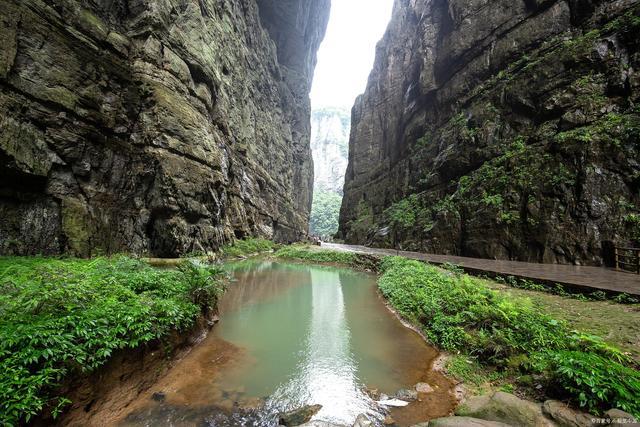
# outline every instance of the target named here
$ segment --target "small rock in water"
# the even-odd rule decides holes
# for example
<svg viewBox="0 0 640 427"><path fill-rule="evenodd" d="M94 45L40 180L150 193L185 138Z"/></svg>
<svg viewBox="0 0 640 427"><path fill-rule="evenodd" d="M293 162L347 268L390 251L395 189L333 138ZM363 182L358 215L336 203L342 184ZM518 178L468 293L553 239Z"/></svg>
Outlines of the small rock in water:
<svg viewBox="0 0 640 427"><path fill-rule="evenodd" d="M379 399L381 394L379 390L380 389L374 388L363 387L363 392L368 395L371 399L376 400L378 400Z"/></svg>
<svg viewBox="0 0 640 427"><path fill-rule="evenodd" d="M384 400L388 400L389 398L389 396L383 393L382 392L379 396L378 400L380 401Z"/></svg>
<svg viewBox="0 0 640 427"><path fill-rule="evenodd" d="M415 385L415 390L419 393L430 393L434 392L434 388L430 385L427 383L422 382Z"/></svg>
<svg viewBox="0 0 640 427"><path fill-rule="evenodd" d="M398 407L402 407L406 406L410 403L408 402L403 400L397 399L388 399L384 400L380 400L378 403L381 405L385 406Z"/></svg>
<svg viewBox="0 0 640 427"><path fill-rule="evenodd" d="M354 427L373 427L374 425L372 421L364 414L359 414L353 426Z"/></svg>
<svg viewBox="0 0 640 427"><path fill-rule="evenodd" d="M400 389L395 395L396 398L407 401L414 401L418 399L418 393L416 390Z"/></svg>
<svg viewBox="0 0 640 427"><path fill-rule="evenodd" d="M386 425L393 425L395 424L395 420L390 415L386 415L386 416L383 422Z"/></svg>
<svg viewBox="0 0 640 427"><path fill-rule="evenodd" d="M308 405L303 407L282 413L279 416L279 424L283 425L288 427L297 426L307 423L322 407L322 405Z"/></svg>
<svg viewBox="0 0 640 427"><path fill-rule="evenodd" d="M166 397L165 393L163 392L156 392L152 394L152 400L153 400L157 402L164 402Z"/></svg>

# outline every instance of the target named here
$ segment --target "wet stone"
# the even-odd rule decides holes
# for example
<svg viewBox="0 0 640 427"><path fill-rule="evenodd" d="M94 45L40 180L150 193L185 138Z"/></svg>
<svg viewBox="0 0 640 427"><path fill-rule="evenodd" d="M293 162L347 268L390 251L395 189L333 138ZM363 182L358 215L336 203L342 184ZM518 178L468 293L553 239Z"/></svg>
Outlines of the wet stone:
<svg viewBox="0 0 640 427"><path fill-rule="evenodd" d="M163 392L154 392L151 399L157 402L164 402L166 398L166 394Z"/></svg>
<svg viewBox="0 0 640 427"><path fill-rule="evenodd" d="M279 424L288 427L294 426L298 426L307 423L322 407L322 405L308 405L303 407L286 412L280 414L279 419Z"/></svg>

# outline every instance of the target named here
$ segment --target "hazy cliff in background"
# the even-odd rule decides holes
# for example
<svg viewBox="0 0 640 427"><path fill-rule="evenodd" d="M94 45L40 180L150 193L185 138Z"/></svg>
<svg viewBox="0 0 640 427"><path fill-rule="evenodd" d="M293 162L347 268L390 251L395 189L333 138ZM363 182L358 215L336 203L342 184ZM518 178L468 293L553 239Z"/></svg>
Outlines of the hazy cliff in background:
<svg viewBox="0 0 640 427"><path fill-rule="evenodd" d="M350 124L350 113L347 109L326 107L314 109L311 115L311 147L314 163L314 190L313 205L310 220L310 234L326 237L331 236L338 230L338 219L344 183L344 176L347 165L348 147Z"/></svg>

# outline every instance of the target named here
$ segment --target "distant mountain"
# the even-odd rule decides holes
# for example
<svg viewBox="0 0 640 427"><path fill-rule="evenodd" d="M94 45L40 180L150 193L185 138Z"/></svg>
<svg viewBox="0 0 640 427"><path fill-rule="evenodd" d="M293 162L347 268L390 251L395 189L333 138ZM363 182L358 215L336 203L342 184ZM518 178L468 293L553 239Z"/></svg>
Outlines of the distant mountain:
<svg viewBox="0 0 640 427"><path fill-rule="evenodd" d="M342 195L346 168L348 161L348 146L350 127L350 111L345 108L320 108L312 111L311 118L311 148L313 156L315 177L314 182L314 190L333 192Z"/></svg>
<svg viewBox="0 0 640 427"><path fill-rule="evenodd" d="M340 205L341 205L345 173L348 161L348 145L350 129L350 111L345 108L323 108L313 110L311 116L311 147L314 163L314 188L313 205L310 220L310 233L329 240L337 230Z"/></svg>

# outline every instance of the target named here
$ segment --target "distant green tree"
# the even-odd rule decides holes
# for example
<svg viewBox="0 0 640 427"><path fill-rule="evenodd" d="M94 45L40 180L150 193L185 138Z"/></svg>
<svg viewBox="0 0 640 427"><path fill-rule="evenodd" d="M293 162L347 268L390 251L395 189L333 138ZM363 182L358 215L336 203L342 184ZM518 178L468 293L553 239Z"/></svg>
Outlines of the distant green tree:
<svg viewBox="0 0 640 427"><path fill-rule="evenodd" d="M323 237L333 236L338 231L338 220L342 197L338 194L332 192L320 191L315 191L314 194L310 222L310 232L311 234Z"/></svg>

